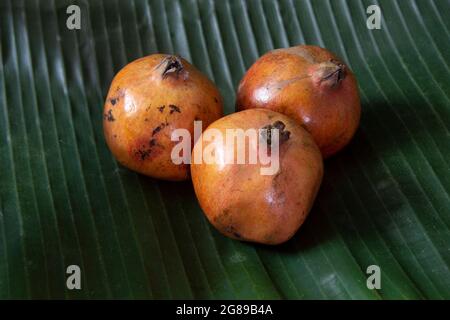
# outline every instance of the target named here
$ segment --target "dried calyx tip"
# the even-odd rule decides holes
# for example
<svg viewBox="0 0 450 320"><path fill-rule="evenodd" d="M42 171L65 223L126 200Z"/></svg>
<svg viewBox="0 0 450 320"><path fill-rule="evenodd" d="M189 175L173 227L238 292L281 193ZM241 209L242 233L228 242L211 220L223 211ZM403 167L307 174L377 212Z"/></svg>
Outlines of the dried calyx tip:
<svg viewBox="0 0 450 320"><path fill-rule="evenodd" d="M163 60L160 65L163 65L164 67L162 74L162 77L165 78L172 74L176 75L178 77L179 74L183 71L184 71L184 67L181 60L178 56L174 55L170 55L163 59Z"/></svg>
<svg viewBox="0 0 450 320"><path fill-rule="evenodd" d="M339 61L334 59L330 59L330 61L324 66L320 80L320 82L326 82L330 83L332 87L334 87L338 85L343 79L345 79L347 73L345 64Z"/></svg>
<svg viewBox="0 0 450 320"><path fill-rule="evenodd" d="M275 129L279 130L279 141L280 145L284 142L288 140L290 137L290 131L284 129L286 128L285 124L281 121L277 120L279 121L276 121L272 124L267 125L262 128L263 129L262 134L263 139L266 139L267 145L271 146L272 138L272 130L276 130Z"/></svg>

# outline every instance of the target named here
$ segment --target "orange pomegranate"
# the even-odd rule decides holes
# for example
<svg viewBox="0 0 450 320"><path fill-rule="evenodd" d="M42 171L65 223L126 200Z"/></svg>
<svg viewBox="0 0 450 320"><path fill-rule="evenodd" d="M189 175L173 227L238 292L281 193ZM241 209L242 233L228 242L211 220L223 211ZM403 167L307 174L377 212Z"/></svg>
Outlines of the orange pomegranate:
<svg viewBox="0 0 450 320"><path fill-rule="evenodd" d="M291 238L303 223L311 208L321 183L323 172L323 162L321 154L311 135L294 120L282 114L266 109L251 109L228 115L212 123L204 132L195 145L192 156L191 171L193 185L201 207L209 221L223 234L234 239L269 244L279 244ZM264 140L270 138L267 142L271 146L273 128L278 130L278 157L271 160L278 161L278 167L273 166L274 170L263 174L262 168L269 167L260 161L250 163L251 133L257 131L260 139ZM240 130L248 133L244 143L239 144L237 138L234 144L229 144L230 130ZM216 161L207 162L203 159L205 152L218 157ZM237 154L244 148L247 159L239 164ZM214 130L218 136L226 137L221 139L212 139L205 137ZM226 154L235 155L235 161L225 161ZM274 153L274 149L265 149L270 151Z"/></svg>
<svg viewBox="0 0 450 320"><path fill-rule="evenodd" d="M296 120L311 133L325 158L336 153L349 143L359 125L361 109L357 82L354 75L342 60L327 50L316 46L300 45L294 47L270 51L255 62L245 75L240 84L238 89L236 106L238 110L254 108L267 108L284 114Z"/></svg>

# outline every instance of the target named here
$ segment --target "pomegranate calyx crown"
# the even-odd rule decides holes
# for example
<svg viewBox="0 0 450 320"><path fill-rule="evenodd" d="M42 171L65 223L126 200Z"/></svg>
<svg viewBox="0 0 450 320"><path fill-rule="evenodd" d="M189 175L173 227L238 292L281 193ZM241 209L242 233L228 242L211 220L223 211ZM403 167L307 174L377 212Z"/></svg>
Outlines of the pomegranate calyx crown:
<svg viewBox="0 0 450 320"><path fill-rule="evenodd" d="M163 79L167 78L170 75L174 75L178 78L179 74L185 71L184 67L181 60L178 56L174 55L170 55L166 57L165 57L158 66L164 66L164 68L162 74L161 74Z"/></svg>
<svg viewBox="0 0 450 320"><path fill-rule="evenodd" d="M346 66L338 60L332 59L330 61L324 62L319 64L317 70L313 76L319 85L325 85L334 88L338 86L342 80L344 80L347 74Z"/></svg>

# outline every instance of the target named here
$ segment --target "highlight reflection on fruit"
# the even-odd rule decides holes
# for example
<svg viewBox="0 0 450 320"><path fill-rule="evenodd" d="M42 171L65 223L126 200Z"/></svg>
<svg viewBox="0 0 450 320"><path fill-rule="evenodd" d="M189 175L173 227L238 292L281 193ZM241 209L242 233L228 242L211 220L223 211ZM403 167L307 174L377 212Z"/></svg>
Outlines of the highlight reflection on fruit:
<svg viewBox="0 0 450 320"><path fill-rule="evenodd" d="M204 75L184 59L173 55L154 54L134 61L123 68L115 77L112 82L104 107L104 117L103 122L106 141L112 153L121 164L135 171L152 177L171 180L183 180L189 178L189 164L181 164L177 165L172 162L171 155L172 148L177 142L171 141L171 134L173 130L181 128L188 129L193 138L194 120L202 120L204 128L223 115L222 99L219 92L213 83Z"/></svg>
<svg viewBox="0 0 450 320"><path fill-rule="evenodd" d="M284 114L296 120L311 133L325 158L334 154L343 148L352 138L359 124L361 109L357 82L351 70L337 57L326 49L314 46L301 45L294 47L270 51L255 62L243 78L239 86L236 105L238 110L243 110L253 108L267 108Z"/></svg>
<svg viewBox="0 0 450 320"><path fill-rule="evenodd" d="M200 204L209 221L223 234L234 239L270 244L278 244L286 241L292 237L304 221L311 208L322 179L323 171L323 162L321 154L311 135L295 121L284 115L267 109L252 109L229 115L214 122L205 131L195 145L192 156L191 173L194 188ZM261 162L250 164L248 160L245 164L218 162L206 163L197 157L204 155L198 149L208 150L213 154L224 155L238 153L238 143L231 145L223 139L217 141L205 138L209 130L217 130L223 137L227 137L227 129L257 130L261 129L262 139L266 139L271 129L279 129L279 171L272 175L261 175ZM245 142L245 149L249 150L250 141L248 138Z"/></svg>

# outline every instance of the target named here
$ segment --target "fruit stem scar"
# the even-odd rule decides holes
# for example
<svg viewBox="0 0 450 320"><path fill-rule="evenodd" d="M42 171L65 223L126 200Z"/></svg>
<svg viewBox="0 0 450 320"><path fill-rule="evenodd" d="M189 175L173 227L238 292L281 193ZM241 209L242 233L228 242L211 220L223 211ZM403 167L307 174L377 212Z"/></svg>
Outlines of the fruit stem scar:
<svg viewBox="0 0 450 320"><path fill-rule="evenodd" d="M168 125L167 121L166 123L162 123L155 128L154 128L152 132L152 136L156 135L159 132Z"/></svg>
<svg viewBox="0 0 450 320"><path fill-rule="evenodd" d="M161 67L159 66L164 66L164 68L161 75L163 79L167 78L170 75L175 75L177 79L179 75L179 74L184 73L184 77L186 80L187 74L186 70L185 70L181 60L178 56L174 55L170 55L166 57L157 65L156 69L157 68Z"/></svg>
<svg viewBox="0 0 450 320"><path fill-rule="evenodd" d="M181 111L179 107L175 105L171 104L169 106L170 110L170 114L171 114L175 112L181 113Z"/></svg>
<svg viewBox="0 0 450 320"><path fill-rule="evenodd" d="M290 131L286 130L285 129L285 125L282 121L276 120L273 124L269 124L263 127L263 131L261 133L262 137L267 140L266 141L268 146L271 146L272 138L272 131L270 130L277 129L279 130L279 141L280 145L286 141L290 138Z"/></svg>
<svg viewBox="0 0 450 320"><path fill-rule="evenodd" d="M103 115L103 118L108 121L111 122L115 121L115 117L114 119L112 112L112 109L109 109L107 113Z"/></svg>

